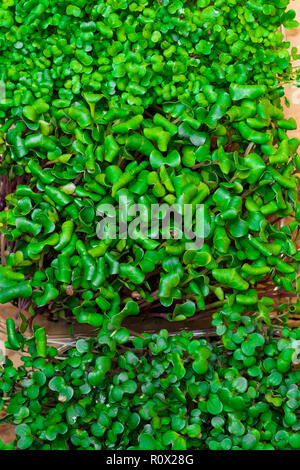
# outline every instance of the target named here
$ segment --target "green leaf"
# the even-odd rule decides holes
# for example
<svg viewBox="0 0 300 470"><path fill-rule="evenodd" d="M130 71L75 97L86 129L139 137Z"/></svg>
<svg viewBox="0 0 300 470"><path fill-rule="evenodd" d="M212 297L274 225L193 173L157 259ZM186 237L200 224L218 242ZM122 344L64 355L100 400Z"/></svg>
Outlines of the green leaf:
<svg viewBox="0 0 300 470"><path fill-rule="evenodd" d="M113 334L113 337L117 343L122 344L126 343L128 340L130 335L129 331L125 328L121 328L121 329L115 332L115 334Z"/></svg>
<svg viewBox="0 0 300 470"><path fill-rule="evenodd" d="M142 450L157 450L158 447L156 441L151 434L143 433L139 436L139 449Z"/></svg>
<svg viewBox="0 0 300 470"><path fill-rule="evenodd" d="M196 438L200 436L201 432L201 426L198 424L192 424L187 427L187 433L190 438Z"/></svg>
<svg viewBox="0 0 300 470"><path fill-rule="evenodd" d="M76 348L79 353L82 354L88 351L89 348L88 343L88 342L82 339L78 339L76 343Z"/></svg>
<svg viewBox="0 0 300 470"><path fill-rule="evenodd" d="M186 371L182 360L180 356L177 352L172 352L172 360L174 367L174 371L176 376L179 381L185 376Z"/></svg>
<svg viewBox="0 0 300 470"><path fill-rule="evenodd" d="M250 433L247 433L246 435L242 437L242 446L243 450L250 450L254 448L257 442L257 441L254 435Z"/></svg>
<svg viewBox="0 0 300 470"><path fill-rule="evenodd" d="M18 448L22 450L28 449L31 445L33 441L33 439L31 435L31 431L28 425L26 424L18 424L20 425L16 426L15 431L16 434L19 438L17 442Z"/></svg>
<svg viewBox="0 0 300 470"><path fill-rule="evenodd" d="M248 384L247 379L243 377L238 377L233 381L233 385L235 389L236 390L241 393L243 393L247 390Z"/></svg>
<svg viewBox="0 0 300 470"><path fill-rule="evenodd" d="M200 358L195 361L194 361L192 366L194 371L198 374L202 375L206 373L208 369L208 363L206 359L204 358Z"/></svg>
<svg viewBox="0 0 300 470"><path fill-rule="evenodd" d="M221 413L223 409L223 407L222 403L218 397L219 396L215 395L212 394L207 401L206 406L207 406L207 410L210 414L215 415L217 415Z"/></svg>

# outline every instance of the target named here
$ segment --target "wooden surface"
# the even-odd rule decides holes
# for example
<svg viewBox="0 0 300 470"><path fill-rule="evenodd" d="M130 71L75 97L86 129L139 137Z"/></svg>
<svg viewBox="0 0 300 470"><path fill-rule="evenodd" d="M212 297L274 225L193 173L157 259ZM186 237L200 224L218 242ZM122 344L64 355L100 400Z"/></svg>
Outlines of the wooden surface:
<svg viewBox="0 0 300 470"><path fill-rule="evenodd" d="M290 132L290 136L296 137L300 138L300 88L297 88L293 83L285 86L286 95L290 102L290 107L286 109L286 117L294 117L298 123L298 129ZM47 324L47 334L51 337L55 336L59 344L55 344L58 349L62 351L66 342L68 341L68 325L65 323L59 323L47 322L47 319L41 317L38 319L38 323L41 327ZM5 339L2 331L7 317L15 317L17 309L9 304L4 305L0 305L0 341ZM12 425L0 424L0 437L4 443L12 442L15 437ZM296 46L300 51L300 27L292 31L285 31L285 36L287 41L290 41L291 47ZM297 18L300 22L300 0L291 1L291 8L297 11ZM16 364L20 363L19 355L10 351L9 355ZM295 65L300 65L300 61ZM89 330L84 330L88 334ZM2 415L0 412L0 419ZM80 327L82 330L82 325Z"/></svg>

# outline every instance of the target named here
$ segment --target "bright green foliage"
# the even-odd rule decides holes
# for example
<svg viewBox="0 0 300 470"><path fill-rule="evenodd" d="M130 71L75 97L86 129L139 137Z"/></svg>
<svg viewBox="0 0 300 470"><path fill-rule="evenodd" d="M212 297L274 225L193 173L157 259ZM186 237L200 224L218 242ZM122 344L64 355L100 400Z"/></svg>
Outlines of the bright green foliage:
<svg viewBox="0 0 300 470"><path fill-rule="evenodd" d="M157 300L165 318L179 321L205 310L211 305L242 306L245 314L258 311L268 322L268 302L255 292L256 284L270 278L285 292L295 292L299 259L294 242L300 218L295 169L300 167L297 139L289 139L287 130L296 128L294 119L285 120L282 109L283 83L294 78L289 52L279 27L292 28L296 26L293 10L285 12L289 0L252 1L122 0L95 1L87 0L5 0L0 7L0 78L5 85L6 97L0 101L0 139L2 187L2 207L9 206L0 214L1 230L6 237L5 264L0 270L0 302L19 301L34 314L49 310L59 316L75 316L78 322L112 329L119 327L124 317L137 314ZM192 204L194 212L190 226L195 232L197 204L204 204L204 246L196 250L186 249L187 235L177 240L178 228L175 222L166 241L161 230L138 234L137 240L114 238L109 231L103 241L96 236L97 226L104 215L96 212L101 204L108 203L117 207L120 196L128 197L128 207L140 202L149 209L152 204L178 205L181 212L185 204ZM288 225L278 225L276 220L294 214L296 219ZM194 369L205 370L201 360Z"/></svg>
<svg viewBox="0 0 300 470"><path fill-rule="evenodd" d="M57 349L47 347L45 329L34 326L31 340L21 337L28 325L23 315L19 333L12 320L7 320L8 348L28 352L17 369L8 358L0 370L0 409L7 413L3 420L16 424L16 441L2 449L208 449L213 450L300 449L299 399L299 331L283 328L289 314L299 314L299 303L281 303L275 331L282 331L279 340L270 324L275 284L278 288L275 294L284 298L300 292L299 257L295 244L300 222L300 208L297 191L300 167L299 140L290 138L287 132L296 128L295 119L285 119L282 106L283 84L297 78L280 26L291 29L298 25L288 0L214 0L2 0L0 10L0 139L1 165L0 224L5 238L1 245L0 304L12 301L35 316L46 311L61 317L70 317L99 329L98 339L79 339L63 358L57 357ZM107 230L103 239L99 239L99 224L104 218L103 203L118 208L121 197L127 198L128 211L138 203L146 208L140 218L146 223L153 204L177 205L180 215L188 203L194 209L187 227L196 232L197 205L202 204L203 247L187 245L190 239L174 219L167 235L157 226L144 233L137 227L135 239ZM166 330L133 338L121 322L127 317L144 312L178 322L198 314L214 312L212 322L220 341L211 345L187 332L171 337ZM296 50L292 50L293 59L299 58Z"/></svg>
<svg viewBox="0 0 300 470"><path fill-rule="evenodd" d="M242 341L237 343L234 351L209 344L203 339L195 339L190 332L171 337L165 329L152 336L148 334L129 340L125 328L111 333L101 330L97 339L77 340L75 347L69 349L64 359L53 359L57 351L47 347L47 358L40 357L38 335L27 341L18 334L18 340L30 354L22 358L24 364L16 369L8 358L0 370L0 404L8 415L2 420L16 424L16 440L12 446L17 449L79 449L150 449L154 450L165 449L182 450L186 449L237 450L300 449L300 392L299 387L300 329L291 330L285 328L280 339L273 336L271 328L267 331L256 327L254 322L241 321L234 334L242 336ZM1 397L5 394L5 402Z"/></svg>

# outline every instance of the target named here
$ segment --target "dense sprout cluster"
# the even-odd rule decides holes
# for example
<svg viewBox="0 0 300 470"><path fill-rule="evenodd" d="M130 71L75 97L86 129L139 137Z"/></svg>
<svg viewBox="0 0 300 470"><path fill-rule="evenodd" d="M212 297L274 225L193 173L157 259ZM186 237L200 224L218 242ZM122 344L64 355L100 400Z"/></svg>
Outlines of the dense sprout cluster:
<svg viewBox="0 0 300 470"><path fill-rule="evenodd" d="M212 305L241 306L247 311L268 311L269 300L263 299L255 288L258 282L272 279L283 291L295 292L299 257L294 243L300 216L295 169L300 167L297 151L299 141L288 137L287 130L296 128L295 120L284 118L280 99L284 93L281 83L293 77L288 46L279 27L294 28L294 11L284 12L289 1L214 1L103 1L5 0L0 8L0 31L1 78L5 86L5 95L0 104L1 171L2 177L0 219L3 233L0 302L14 301L33 313L48 310L62 316L75 315L78 322L96 326L118 324L125 316L151 310L170 319L181 320ZM138 202L148 209L154 204L178 205L180 213L185 204L192 204L194 213L190 226L195 232L197 204L203 204L204 245L198 250L186 249L186 234L179 238L175 222L166 241L159 230L154 233L136 233L136 239L107 236L100 240L95 232L101 216L97 210L104 203L118 207L120 197L126 197L129 208ZM278 220L296 212L296 220L279 228Z"/></svg>
<svg viewBox="0 0 300 470"><path fill-rule="evenodd" d="M300 169L299 140L287 134L297 126L293 118L285 119L282 105L283 83L297 78L281 28L295 28L294 11L286 11L289 0L196 0L98 0L2 0L0 11L0 142L1 161L0 216L1 230L0 303L14 301L23 320L20 329L24 334L27 324L22 312L68 317L101 329L96 339L79 339L63 358L47 345L45 329L33 326L34 337L25 339L15 328L14 320L7 320L8 348L26 353L17 369L8 358L0 369L0 410L6 411L3 420L15 424L17 440L6 449L214 449L299 449L299 370L300 330L283 327L289 313L300 312L297 296L300 290L299 255L296 244L300 219L300 208L297 190ZM137 224L132 238L107 230L101 238L98 229L104 219L103 205L113 206L123 223L120 200L125 198L130 222L135 220L129 211L139 203L144 209L139 220L149 222L153 205L164 204L160 219L175 205L181 216L187 203L193 209L187 234L173 217L167 234L160 226L144 231ZM211 315L218 340L211 344L186 332L171 337L166 330L132 337L122 325L123 318L141 313L182 322L189 317ZM197 233L198 208L200 204L202 245L191 245L190 232ZM284 299L272 326L273 298L278 296ZM291 56L299 58L296 49Z"/></svg>
<svg viewBox="0 0 300 470"><path fill-rule="evenodd" d="M203 339L195 339L190 332L170 337L165 329L154 335L145 334L130 341L128 329L123 328L112 334L102 330L96 339L79 339L64 359L55 359L58 351L46 345L44 328L35 329L35 338L26 341L20 335L10 331L8 347L18 345L31 353L22 358L24 365L16 368L8 358L0 372L0 408L4 407L7 413L5 421L15 424L16 440L2 449L60 450L69 449L157 450L170 449L251 450L300 449L299 417L300 401L299 382L300 330L283 329L281 339L274 338L272 334L256 327L244 317L235 336L237 346L234 352L209 344ZM244 341L238 341L238 334Z"/></svg>

